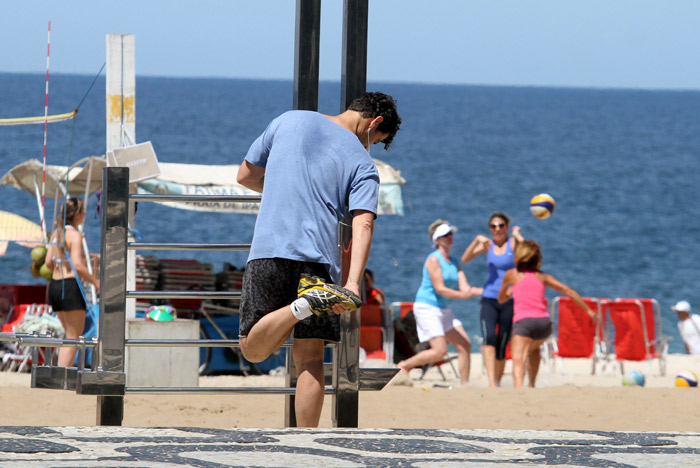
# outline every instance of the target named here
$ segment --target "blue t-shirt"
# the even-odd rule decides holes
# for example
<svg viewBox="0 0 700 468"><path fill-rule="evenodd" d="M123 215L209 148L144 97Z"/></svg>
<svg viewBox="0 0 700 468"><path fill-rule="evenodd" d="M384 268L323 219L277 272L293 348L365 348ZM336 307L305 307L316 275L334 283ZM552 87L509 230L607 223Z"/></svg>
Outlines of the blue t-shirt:
<svg viewBox="0 0 700 468"><path fill-rule="evenodd" d="M494 250L495 244L492 245L487 254L487 258L488 276L484 288L483 297L493 299L497 299L505 272L510 269L515 268L513 252L511 245L510 238L506 242L506 251L501 255L495 254Z"/></svg>
<svg viewBox="0 0 700 468"><path fill-rule="evenodd" d="M348 211L365 210L377 213L379 178L374 162L356 135L318 113L309 111L288 111L272 121L263 133L251 146L245 158L249 163L265 169L263 193L248 261L263 258L280 258L326 264L333 282L338 282L340 278L337 226Z"/></svg>
<svg viewBox="0 0 700 468"><path fill-rule="evenodd" d="M448 308L448 301L445 297L438 295L435 290L428 271L424 264L422 272L422 280L417 292L414 302L418 302L440 308ZM458 289L458 263L454 258L450 257L449 263L437 249L426 258L433 256L438 258L442 273L443 279L445 286L451 289Z"/></svg>

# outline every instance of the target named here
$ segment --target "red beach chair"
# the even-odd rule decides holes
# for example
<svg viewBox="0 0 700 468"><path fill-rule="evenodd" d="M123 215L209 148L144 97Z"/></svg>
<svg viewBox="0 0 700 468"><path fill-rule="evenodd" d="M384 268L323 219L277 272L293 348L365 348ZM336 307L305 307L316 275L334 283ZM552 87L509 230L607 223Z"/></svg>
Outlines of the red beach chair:
<svg viewBox="0 0 700 468"><path fill-rule="evenodd" d="M391 318L392 312L390 308L384 306L374 305L362 305L360 309L360 345L365 351L368 359L380 359L393 363L394 332Z"/></svg>
<svg viewBox="0 0 700 468"><path fill-rule="evenodd" d="M6 323L2 325L1 332L6 333L29 333L32 331L45 332L37 327L41 327L41 323L36 320L44 314L53 315L51 306L47 304L16 304L10 312ZM2 361L0 368L3 371L9 371L24 372L30 369L32 364L32 347L16 346L12 352L5 352L2 356ZM37 364L41 366L44 362L44 348L38 348L37 358Z"/></svg>
<svg viewBox="0 0 700 468"><path fill-rule="evenodd" d="M607 340L605 334L605 317L603 305L607 300L598 298L581 298L601 318L597 324L589 317L587 313L572 300L565 296L558 296L549 304L550 315L554 324L555 333L546 344L544 353L550 360L548 364L553 367L556 358L582 358L591 359L591 374L595 375L598 362L602 360L606 363L608 358L607 349Z"/></svg>
<svg viewBox="0 0 700 468"><path fill-rule="evenodd" d="M661 335L661 317L659 304L655 299L633 298L619 298L608 302L604 306L608 312L614 327L614 349L616 358L620 365L620 372L624 373L624 361L646 361L650 365L650 360L659 359L660 376L666 375L666 358L670 337Z"/></svg>

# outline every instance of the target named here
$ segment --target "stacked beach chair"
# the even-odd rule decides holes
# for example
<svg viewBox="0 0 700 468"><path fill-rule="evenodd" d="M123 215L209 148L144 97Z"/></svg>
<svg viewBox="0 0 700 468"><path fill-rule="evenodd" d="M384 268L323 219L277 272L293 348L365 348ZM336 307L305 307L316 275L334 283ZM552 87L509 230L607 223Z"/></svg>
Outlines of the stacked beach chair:
<svg viewBox="0 0 700 468"><path fill-rule="evenodd" d="M160 260L154 256L148 256L136 255L135 284L136 290L156 290L160 271ZM145 312L152 304L148 299L138 299L136 302L136 312Z"/></svg>
<svg viewBox="0 0 700 468"><path fill-rule="evenodd" d="M216 278L211 264L195 260L173 259L160 259L160 274L158 278L158 289L170 291L212 291L216 290ZM202 299L171 299L170 304L177 309L178 316L192 316L200 310Z"/></svg>
<svg viewBox="0 0 700 468"><path fill-rule="evenodd" d="M550 303L550 314L554 323L555 333L544 346L543 358L548 368L553 369L556 362L561 362L560 358L584 358L591 359L591 373L595 375L598 366L602 364L602 371L614 359L618 364L620 373L624 374L624 362L647 362L650 371L652 361L657 360L659 364L659 372L662 377L666 372L666 359L670 337L662 335L660 309L657 301L649 298L618 298L613 300L604 298L583 298L588 306L598 314L599 320L597 324L579 307L566 297L557 297Z"/></svg>

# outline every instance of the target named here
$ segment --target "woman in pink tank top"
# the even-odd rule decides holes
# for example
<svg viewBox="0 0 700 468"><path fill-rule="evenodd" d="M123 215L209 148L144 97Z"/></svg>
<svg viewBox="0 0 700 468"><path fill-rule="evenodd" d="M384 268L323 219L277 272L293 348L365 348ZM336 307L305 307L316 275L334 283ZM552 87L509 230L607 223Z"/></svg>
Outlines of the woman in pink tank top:
<svg viewBox="0 0 700 468"><path fill-rule="evenodd" d="M515 268L507 271L504 276L498 298L498 302L504 302L513 297L514 301L514 309L511 348L513 367L514 387L522 387L527 364L529 387L534 387L540 361L540 346L548 339L552 332L552 322L548 312L545 291L547 286L567 296L587 312L593 320L597 320L597 316L582 299L578 293L549 274L540 271L542 256L539 244L532 240L525 240L516 246L514 258Z"/></svg>

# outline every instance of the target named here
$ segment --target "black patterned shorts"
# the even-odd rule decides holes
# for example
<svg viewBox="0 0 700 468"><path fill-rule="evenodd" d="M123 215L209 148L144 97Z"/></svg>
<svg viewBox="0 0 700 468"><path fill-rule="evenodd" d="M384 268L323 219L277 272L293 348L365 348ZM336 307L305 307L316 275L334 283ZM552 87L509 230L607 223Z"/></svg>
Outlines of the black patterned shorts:
<svg viewBox="0 0 700 468"><path fill-rule="evenodd" d="M324 278L329 278L326 266L320 263L306 262L277 258L252 260L247 264L243 279L240 309L240 336L247 336L254 325L265 315L290 304L297 298L297 289L302 274ZM326 315L322 318L313 315L301 321L293 329L293 339L320 339L326 341L338 342L340 338L339 319L336 314Z"/></svg>

